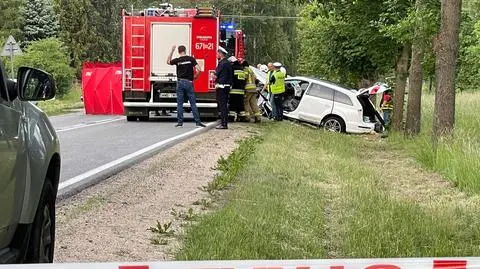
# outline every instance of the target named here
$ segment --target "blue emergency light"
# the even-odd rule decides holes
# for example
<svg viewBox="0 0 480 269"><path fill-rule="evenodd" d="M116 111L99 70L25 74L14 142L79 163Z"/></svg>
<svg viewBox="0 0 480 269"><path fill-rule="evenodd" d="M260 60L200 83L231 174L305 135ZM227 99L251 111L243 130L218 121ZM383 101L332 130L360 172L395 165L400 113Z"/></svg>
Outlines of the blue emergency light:
<svg viewBox="0 0 480 269"><path fill-rule="evenodd" d="M233 29L235 28L235 24L232 22L228 23L221 24L220 28L223 29Z"/></svg>

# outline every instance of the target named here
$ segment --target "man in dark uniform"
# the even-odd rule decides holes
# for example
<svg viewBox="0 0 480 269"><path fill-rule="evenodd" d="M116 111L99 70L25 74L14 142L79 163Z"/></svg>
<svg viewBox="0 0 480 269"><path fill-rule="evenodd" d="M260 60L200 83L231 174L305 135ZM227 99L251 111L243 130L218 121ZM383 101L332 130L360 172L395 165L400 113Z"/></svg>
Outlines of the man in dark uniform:
<svg viewBox="0 0 480 269"><path fill-rule="evenodd" d="M220 113L221 123L215 128L220 129L228 129L228 98L232 83L233 71L231 64L226 57L228 53L224 48L220 47L217 51L217 58L220 60L217 67L215 72L216 82L216 97Z"/></svg>

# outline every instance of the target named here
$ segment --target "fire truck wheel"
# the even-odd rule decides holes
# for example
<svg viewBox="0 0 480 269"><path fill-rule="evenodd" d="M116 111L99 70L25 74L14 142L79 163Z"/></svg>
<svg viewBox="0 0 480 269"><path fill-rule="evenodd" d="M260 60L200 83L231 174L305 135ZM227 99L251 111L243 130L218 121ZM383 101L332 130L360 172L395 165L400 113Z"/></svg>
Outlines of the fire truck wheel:
<svg viewBox="0 0 480 269"><path fill-rule="evenodd" d="M127 117L127 121L131 122L132 121L137 121L137 117L135 116L127 116L126 119Z"/></svg>
<svg viewBox="0 0 480 269"><path fill-rule="evenodd" d="M149 116L142 116L138 117L139 121L144 122L149 121Z"/></svg>

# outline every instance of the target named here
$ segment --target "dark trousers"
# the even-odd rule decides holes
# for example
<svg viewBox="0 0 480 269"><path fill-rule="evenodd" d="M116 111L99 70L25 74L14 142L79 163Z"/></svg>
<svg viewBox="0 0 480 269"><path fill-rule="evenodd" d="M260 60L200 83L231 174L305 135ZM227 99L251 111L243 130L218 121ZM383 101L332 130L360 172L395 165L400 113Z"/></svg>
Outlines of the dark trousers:
<svg viewBox="0 0 480 269"><path fill-rule="evenodd" d="M217 101L218 109L220 113L221 123L221 125L227 127L228 123L228 101L229 97L230 87L227 87L223 88L217 88L216 91L216 97Z"/></svg>
<svg viewBox="0 0 480 269"><path fill-rule="evenodd" d="M229 111L235 113L239 114L245 110L244 105L244 95L242 94L230 94L229 99Z"/></svg>
<svg viewBox="0 0 480 269"><path fill-rule="evenodd" d="M276 108L272 109L274 111L274 115L273 115L275 120L279 121L283 120L283 94L274 94L273 97L273 104L275 107Z"/></svg>

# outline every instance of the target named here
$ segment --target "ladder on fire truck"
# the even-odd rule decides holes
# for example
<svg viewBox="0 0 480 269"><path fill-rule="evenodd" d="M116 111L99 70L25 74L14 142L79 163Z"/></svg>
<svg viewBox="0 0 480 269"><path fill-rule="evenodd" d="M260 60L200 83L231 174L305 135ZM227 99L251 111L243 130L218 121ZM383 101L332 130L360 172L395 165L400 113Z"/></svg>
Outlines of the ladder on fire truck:
<svg viewBox="0 0 480 269"><path fill-rule="evenodd" d="M136 84L135 81L141 81L144 88L145 82L145 62L146 56L145 54L146 50L145 46L146 28L146 16L144 16L140 19L133 19L130 26L131 35L130 36L130 40L131 44L130 49L131 60L132 78L132 90L137 91L142 91L145 89L133 88Z"/></svg>

